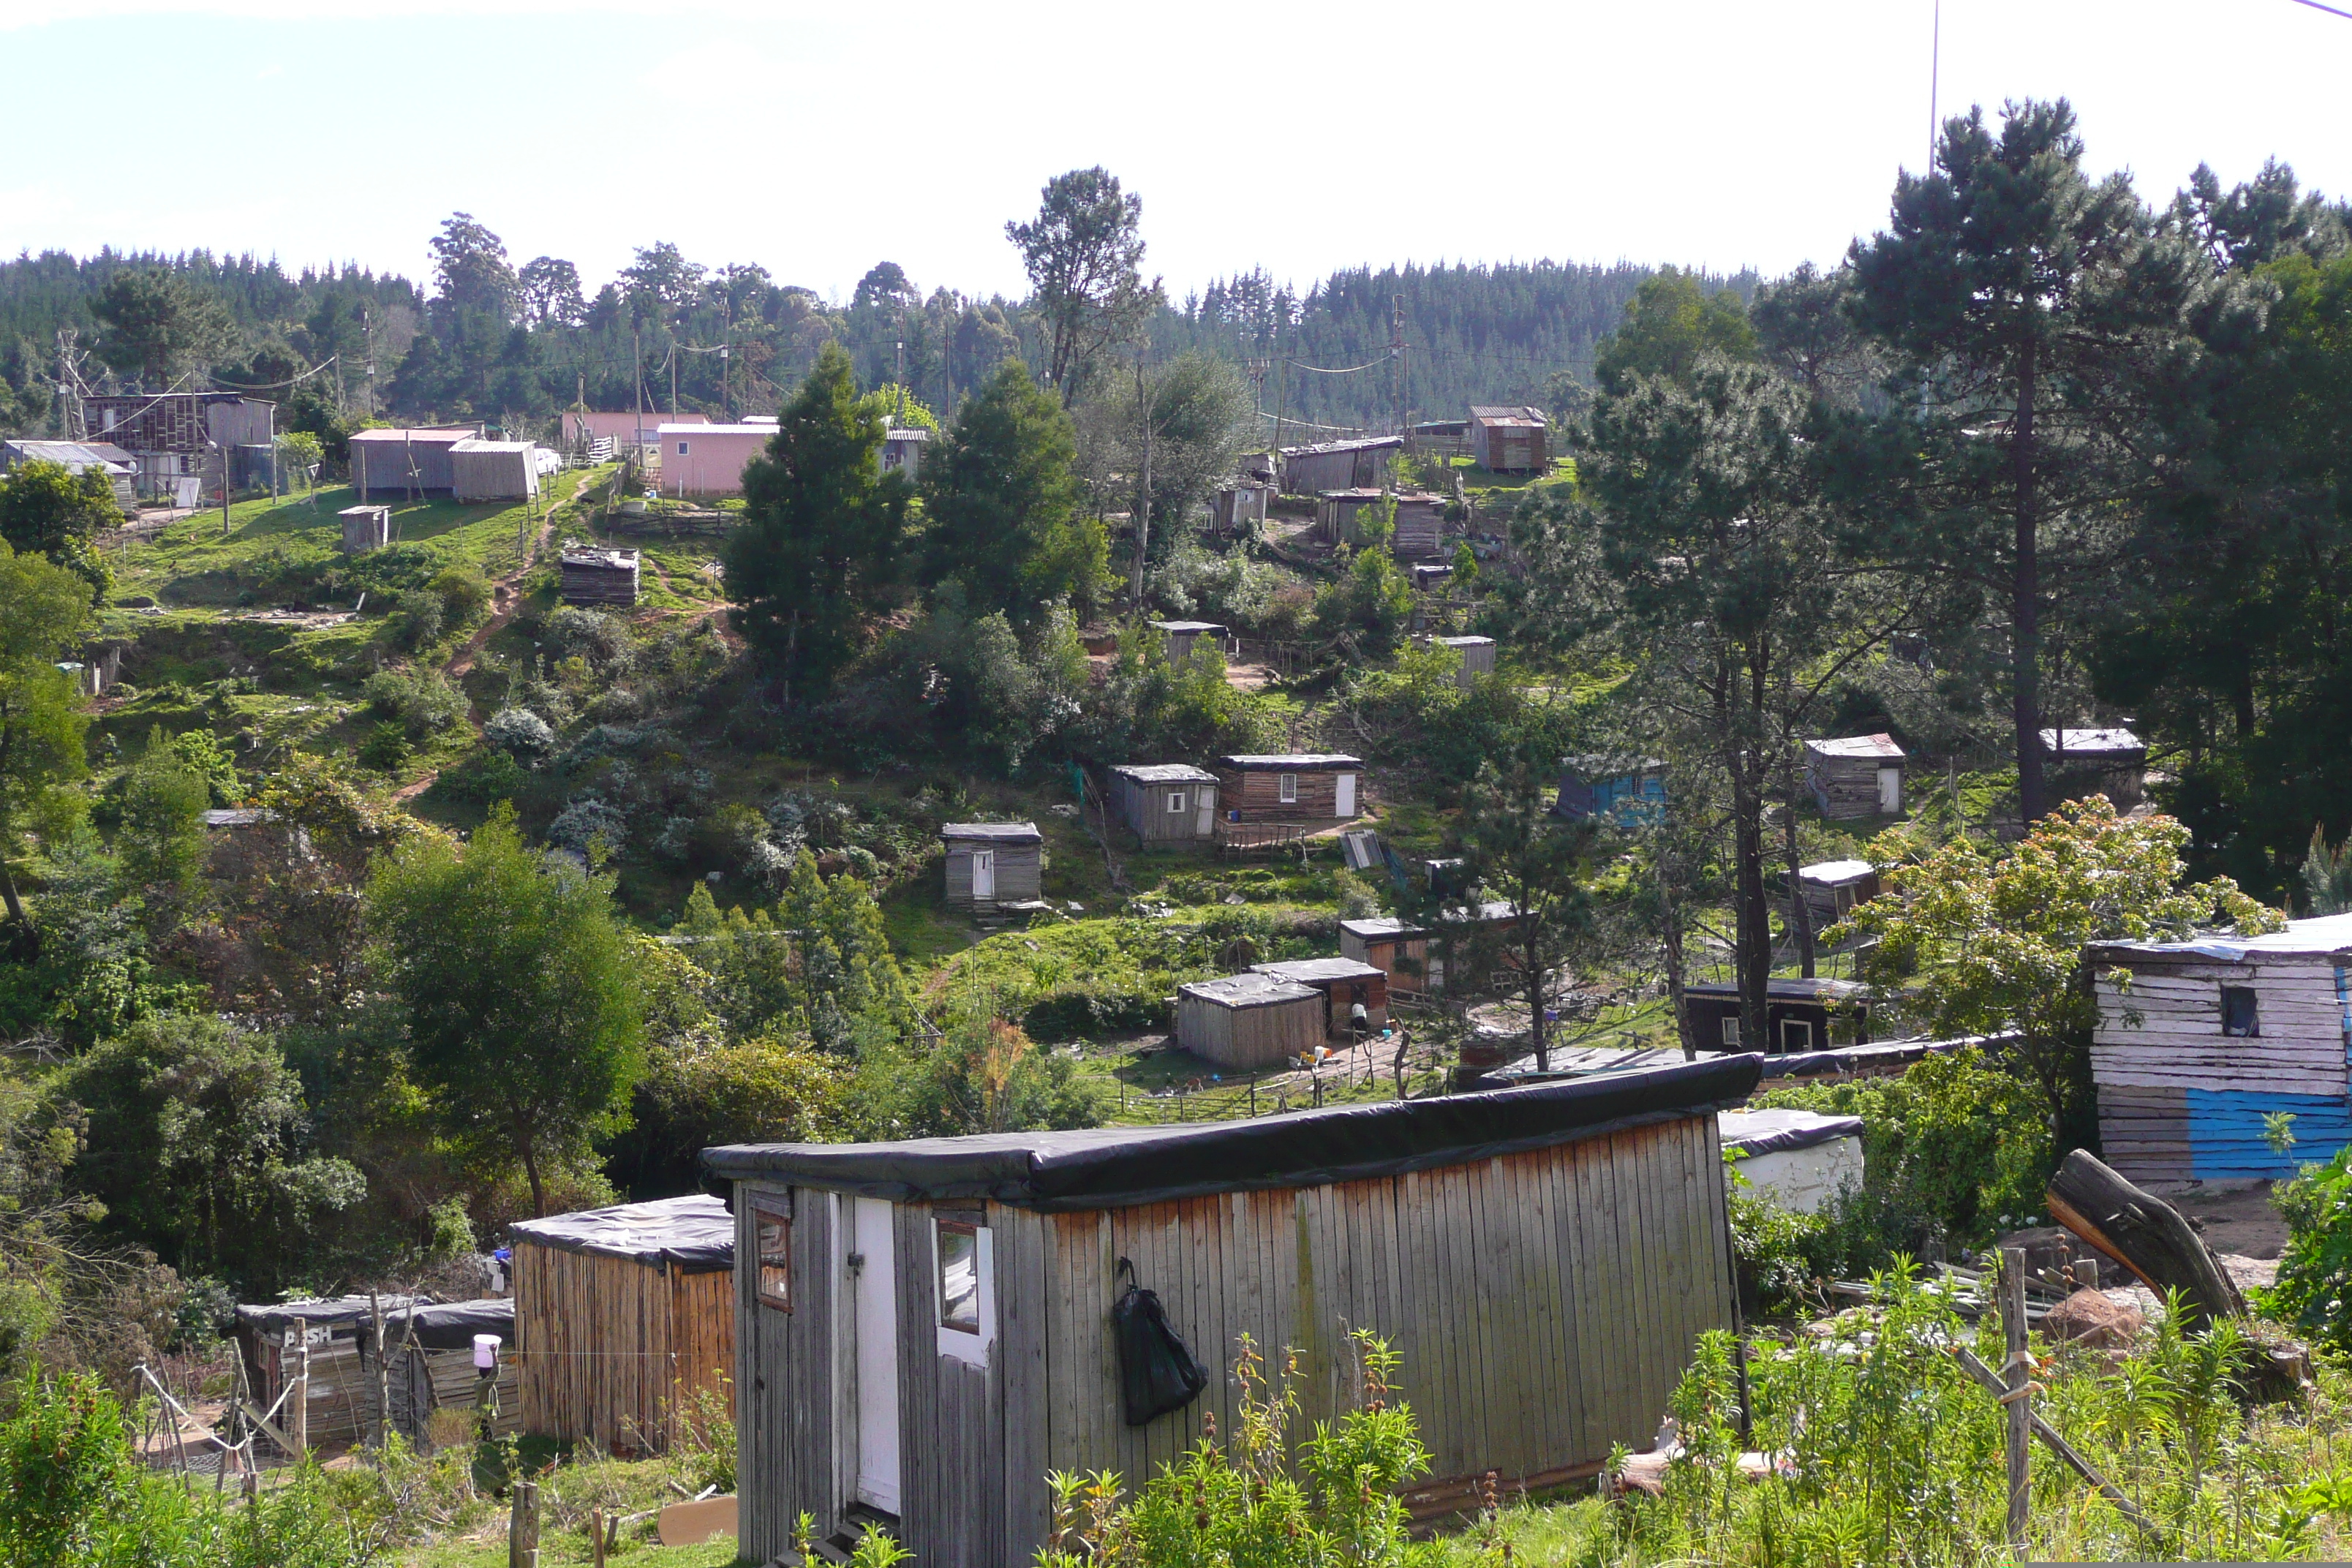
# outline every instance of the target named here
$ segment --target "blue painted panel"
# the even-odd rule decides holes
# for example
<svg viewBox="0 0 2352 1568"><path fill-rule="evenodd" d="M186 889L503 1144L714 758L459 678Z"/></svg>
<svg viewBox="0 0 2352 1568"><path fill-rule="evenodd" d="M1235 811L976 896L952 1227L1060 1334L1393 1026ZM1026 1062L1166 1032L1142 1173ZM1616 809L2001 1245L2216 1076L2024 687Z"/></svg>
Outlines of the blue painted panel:
<svg viewBox="0 0 2352 1568"><path fill-rule="evenodd" d="M2192 1173L2199 1179L2294 1176L2303 1164L2326 1162L2352 1140L2352 1101L2344 1097L2239 1092L2192 1089L2186 1091ZM2281 1111L2293 1112L2295 1142L2284 1157L2273 1152L2264 1139L2263 1116Z"/></svg>

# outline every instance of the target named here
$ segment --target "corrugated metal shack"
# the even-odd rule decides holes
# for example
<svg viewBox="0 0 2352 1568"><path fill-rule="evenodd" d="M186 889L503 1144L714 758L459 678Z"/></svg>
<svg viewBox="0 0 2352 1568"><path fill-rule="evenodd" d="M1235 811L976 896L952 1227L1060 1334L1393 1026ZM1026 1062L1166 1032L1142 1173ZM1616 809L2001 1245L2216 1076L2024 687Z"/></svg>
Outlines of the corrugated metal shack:
<svg viewBox="0 0 2352 1568"><path fill-rule="evenodd" d="M1342 956L1254 963L1251 972L1314 989L1322 995L1325 1030L1332 1039L1353 1039L1355 1036L1352 1009L1360 1003L1366 1009L1365 1034L1376 1037L1389 1023L1387 973L1380 967L1353 958Z"/></svg>
<svg viewBox="0 0 2352 1568"><path fill-rule="evenodd" d="M1340 921L1339 942L1341 955L1381 970L1391 990L1418 993L1427 988L1427 931L1394 916Z"/></svg>
<svg viewBox="0 0 2352 1568"><path fill-rule="evenodd" d="M1160 632L1165 639L1166 657L1171 663L1181 663L1190 658L1201 639L1206 638L1220 653L1223 652L1228 628L1221 624L1190 620L1156 620L1149 623L1150 627Z"/></svg>
<svg viewBox="0 0 2352 1568"><path fill-rule="evenodd" d="M356 555L384 547L391 539L391 508L387 505L362 505L341 510L338 514L341 526L342 552L347 555Z"/></svg>
<svg viewBox="0 0 2352 1568"><path fill-rule="evenodd" d="M1906 754L1888 734L1878 733L1857 737L1804 741L1805 781L1822 816L1832 820L1899 815L1903 809L1903 780Z"/></svg>
<svg viewBox="0 0 2352 1568"><path fill-rule="evenodd" d="M1346 1411L1357 1386L1348 1331L1377 1332L1401 1355L1400 1388L1430 1453L1431 1475L1404 1499L1422 1518L1475 1506L1482 1477L1510 1496L1595 1476L1613 1445L1647 1442L1702 1333L1732 1325L1731 1272L1715 1112L1753 1090L1759 1059L1742 1057L1583 1082L1319 1110L1234 1122L968 1137L887 1144L733 1146L705 1151L707 1169L733 1184L739 1231L740 1552L754 1563L781 1553L803 1510L822 1541L858 1514L879 1516L926 1568L997 1568L1031 1560L1051 1527L1047 1472L1117 1471L1136 1486L1205 1435L1237 1431L1232 1362L1244 1332L1270 1358L1297 1348L1301 1432ZM1210 1375L1193 1402L1131 1426L1124 1408L1112 1308L1129 1282L1122 1258Z"/></svg>
<svg viewBox="0 0 2352 1568"><path fill-rule="evenodd" d="M110 478L111 491L118 504L128 509L137 499L138 464L130 452L112 443L38 440L26 438L0 441L0 473L7 473L26 462L43 461L58 464L76 476L94 468Z"/></svg>
<svg viewBox="0 0 2352 1568"><path fill-rule="evenodd" d="M2097 1087L2103 1159L2134 1183L2293 1176L2306 1163L2326 1162L2352 1138L2352 1105L2347 1105L2347 1045L2352 1030L2352 914L2290 921L2281 933L2248 938L2215 934L2180 942L2098 943L2086 948L2084 958L2095 977L2099 1018L2091 1045L2092 1075ZM2270 1147L2263 1118L2291 1113L2294 1142L2284 1152ZM2117 967L2131 973L2127 994L2106 976Z"/></svg>
<svg viewBox="0 0 2352 1568"><path fill-rule="evenodd" d="M1119 817L1146 845L1205 843L1213 837L1218 791L1218 775L1191 764L1122 764L1110 769L1113 798Z"/></svg>
<svg viewBox="0 0 2352 1568"><path fill-rule="evenodd" d="M1540 472L1549 468L1547 440L1548 422L1540 410L1528 406L1473 405L1466 431L1469 454L1478 465L1492 472Z"/></svg>
<svg viewBox="0 0 2352 1568"><path fill-rule="evenodd" d="M1626 826L1655 819L1668 803L1664 763L1662 759L1617 757L1601 754L1563 757L1554 814L1571 821L1604 816Z"/></svg>
<svg viewBox="0 0 2352 1568"><path fill-rule="evenodd" d="M478 1405L479 1374L473 1362L472 1337L482 1332L498 1335L502 1343L495 1373L498 1412L491 1429L498 1436L513 1436L522 1431L519 1359L515 1352L514 1304L512 1298L489 1298L453 1303L421 1304L387 1314L385 1333L386 1390L393 1428L415 1446L426 1442L433 1412L447 1408L471 1413ZM372 1327L361 1341L361 1360L370 1380L369 1398L373 1406L373 1347Z"/></svg>
<svg viewBox="0 0 2352 1568"><path fill-rule="evenodd" d="M1387 483L1391 457L1402 447L1402 437L1389 437L1349 440L1283 448L1279 487L1287 495L1319 495L1325 491L1367 488L1378 489Z"/></svg>
<svg viewBox="0 0 2352 1568"><path fill-rule="evenodd" d="M1210 515L1210 526L1214 531L1234 535L1253 535L1266 520L1271 487L1255 483L1239 483L1222 486L1214 492Z"/></svg>
<svg viewBox="0 0 2352 1568"><path fill-rule="evenodd" d="M1041 896L1043 838L1034 822L945 824L940 830L945 854L945 899L950 906L988 910L1000 903L1031 901Z"/></svg>
<svg viewBox="0 0 2352 1568"><path fill-rule="evenodd" d="M1494 674L1498 646L1494 638L1481 636L1438 637L1429 639L1433 646L1453 648L1460 656L1456 674L1457 684L1464 690L1471 689L1478 676Z"/></svg>
<svg viewBox="0 0 2352 1568"><path fill-rule="evenodd" d="M1319 542L1334 544L1344 542L1353 544L1360 536L1356 520L1358 512L1366 508L1378 508L1388 493L1377 488L1350 488L1320 492L1317 499L1317 521L1315 536Z"/></svg>
<svg viewBox="0 0 2352 1568"><path fill-rule="evenodd" d="M2126 727L2044 729L2040 731L2040 744L2046 770L2060 798L2078 798L2094 794L2104 794L2119 809L2126 810L2144 800L2147 750L2145 742Z"/></svg>
<svg viewBox="0 0 2352 1568"><path fill-rule="evenodd" d="M1174 1043L1207 1062L1232 1071L1259 1071L1293 1063L1319 1047L1326 1038L1324 994L1311 986L1262 973L1254 973L1182 984L1177 989Z"/></svg>
<svg viewBox="0 0 2352 1568"><path fill-rule="evenodd" d="M1803 866L1799 868L1799 883L1813 931L1817 935L1851 912L1853 907L1876 898L1882 890L1878 872L1868 860L1843 859Z"/></svg>
<svg viewBox="0 0 2352 1568"><path fill-rule="evenodd" d="M451 451L461 443L477 439L477 432L470 426L436 428L371 429L355 432L350 438L350 473L355 499L362 503L381 497L446 496L452 494L456 480Z"/></svg>
<svg viewBox="0 0 2352 1568"><path fill-rule="evenodd" d="M701 1394L723 1401L731 1415L735 1395L729 1375L735 1363L734 1226L719 1200L699 1194L598 1209L520 1223L514 1226L514 1310L524 1432L561 1439L589 1441L606 1450L644 1454L664 1451Z"/></svg>
<svg viewBox="0 0 2352 1568"><path fill-rule="evenodd" d="M560 593L564 603L634 606L638 600L640 583L640 552L635 550L605 549L567 544L562 552L560 570Z"/></svg>
<svg viewBox="0 0 2352 1568"><path fill-rule="evenodd" d="M496 441L476 438L456 442L449 450L453 498L462 502L526 500L537 495L539 488L533 445L526 441Z"/></svg>
<svg viewBox="0 0 2352 1568"><path fill-rule="evenodd" d="M887 429L880 454L881 471L885 473L900 472L911 483L918 479L930 437L929 429L916 426Z"/></svg>
<svg viewBox="0 0 2352 1568"><path fill-rule="evenodd" d="M1233 754L1216 759L1215 769L1220 781L1220 812L1223 820L1232 823L1260 822L1307 823L1351 819L1359 814L1358 785L1363 765L1360 759L1343 753Z"/></svg>
<svg viewBox="0 0 2352 1568"><path fill-rule="evenodd" d="M1866 1045L1870 1038L1869 988L1852 981L1774 977L1767 985L1767 1042L1745 1042L1740 1034L1739 996L1736 984L1696 982L1685 984L1685 1007L1694 1039L1703 1048L1728 1051L1760 1050L1773 1054L1811 1052L1836 1045Z"/></svg>

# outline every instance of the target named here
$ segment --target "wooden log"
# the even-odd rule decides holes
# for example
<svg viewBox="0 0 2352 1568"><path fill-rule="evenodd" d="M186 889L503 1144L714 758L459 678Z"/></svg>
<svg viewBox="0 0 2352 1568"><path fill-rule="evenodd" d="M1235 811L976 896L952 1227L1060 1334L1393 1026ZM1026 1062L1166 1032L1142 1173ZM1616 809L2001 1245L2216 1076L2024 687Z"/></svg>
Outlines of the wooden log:
<svg viewBox="0 0 2352 1568"><path fill-rule="evenodd" d="M518 1480L512 1484L509 1537L509 1568L539 1568L539 1488L536 1482Z"/></svg>
<svg viewBox="0 0 2352 1568"><path fill-rule="evenodd" d="M2031 1430L2060 1458L2095 1489L2128 1520L2153 1536L2161 1534L2155 1523L2107 1480L2038 1413L2030 1414ZM1981 1386L1999 1398L2008 1392L2000 1378L1963 1345L1948 1346L1960 1365Z"/></svg>
<svg viewBox="0 0 2352 1568"><path fill-rule="evenodd" d="M2241 1291L2177 1209L2137 1186L2084 1150L2070 1152L2048 1187L2047 1205L2054 1219L2132 1273L2161 1298L2169 1290L2181 1290L2192 1328L2223 1318L2244 1317L2247 1308Z"/></svg>
<svg viewBox="0 0 2352 1568"><path fill-rule="evenodd" d="M2023 1248L2006 1248L2001 1252L2000 1299L2007 1363L2007 1386L2000 1398L2005 1407L2005 1453L2008 1491L2007 1540L2022 1555L2030 1517L2031 1368L2027 1352L2028 1334L2025 1289L2027 1258Z"/></svg>

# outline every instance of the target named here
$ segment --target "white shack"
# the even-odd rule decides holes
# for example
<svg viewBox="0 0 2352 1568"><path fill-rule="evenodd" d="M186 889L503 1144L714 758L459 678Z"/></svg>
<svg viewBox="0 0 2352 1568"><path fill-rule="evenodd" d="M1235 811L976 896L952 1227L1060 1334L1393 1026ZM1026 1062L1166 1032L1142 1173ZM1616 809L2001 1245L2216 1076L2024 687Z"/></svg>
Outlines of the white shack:
<svg viewBox="0 0 2352 1568"><path fill-rule="evenodd" d="M1799 1110L1727 1110L1717 1114L1719 1142L1733 1168L1748 1182L1756 1196L1768 1197L1792 1214L1816 1213L1844 1187L1860 1185L1864 1173L1864 1123L1860 1117L1828 1115Z"/></svg>

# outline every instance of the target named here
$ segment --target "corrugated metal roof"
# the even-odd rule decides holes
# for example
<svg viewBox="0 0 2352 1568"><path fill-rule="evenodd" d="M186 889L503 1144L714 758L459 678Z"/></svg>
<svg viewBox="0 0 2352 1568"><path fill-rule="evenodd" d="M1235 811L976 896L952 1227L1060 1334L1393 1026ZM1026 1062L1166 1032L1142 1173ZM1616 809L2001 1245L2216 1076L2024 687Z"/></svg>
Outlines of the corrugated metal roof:
<svg viewBox="0 0 2352 1568"><path fill-rule="evenodd" d="M523 454L531 450L534 444L528 441L509 441L474 437L456 442L450 448L452 452L471 454L492 453Z"/></svg>
<svg viewBox="0 0 2352 1568"><path fill-rule="evenodd" d="M2145 742L2129 730L2121 727L2073 729L2044 729L2040 731L2041 744L2047 752L2085 756L2129 754L2144 758L2146 749Z"/></svg>
<svg viewBox="0 0 2352 1568"><path fill-rule="evenodd" d="M1281 448L1283 455L1286 458L1378 449L1399 448L1403 445L1401 436L1357 439Z"/></svg>
<svg viewBox="0 0 2352 1568"><path fill-rule="evenodd" d="M1319 1000L1320 994L1311 987L1265 973L1254 973L1187 984L1180 987L1180 993L1230 1007L1253 1007L1305 1000Z"/></svg>
<svg viewBox="0 0 2352 1568"><path fill-rule="evenodd" d="M1471 419L1490 426L1517 426L1538 428L1547 427L1549 422L1538 410L1528 405L1473 405L1470 410Z"/></svg>
<svg viewBox="0 0 2352 1568"><path fill-rule="evenodd" d="M373 428L355 432L349 437L352 442L366 445L396 445L410 442L438 442L453 444L460 441L478 438L473 426L457 427Z"/></svg>
<svg viewBox="0 0 2352 1568"><path fill-rule="evenodd" d="M1425 930L1400 918L1391 916L1340 921L1339 929L1344 932L1364 940L1381 941L1421 938L1426 935Z"/></svg>
<svg viewBox="0 0 2352 1568"><path fill-rule="evenodd" d="M1345 957L1325 957L1310 959L1263 963L1251 965L1251 972L1304 984L1311 984L1317 982L1365 979L1385 975L1385 970Z"/></svg>
<svg viewBox="0 0 2352 1568"><path fill-rule="evenodd" d="M131 454L113 444L27 439L0 443L26 461L50 461L74 468L102 466L126 472L134 471L136 465Z"/></svg>
<svg viewBox="0 0 2352 1568"><path fill-rule="evenodd" d="M1155 620L1147 624L1166 633L1178 634L1183 633L1201 634L1209 633L1224 634L1228 628L1222 624L1188 620Z"/></svg>
<svg viewBox="0 0 2352 1568"><path fill-rule="evenodd" d="M1826 978L1774 977L1768 980L1768 998L1834 1001L1866 996L1868 988L1860 983ZM1718 998L1736 998L1738 994L1738 984L1727 982L1691 982L1685 985L1685 994Z"/></svg>
<svg viewBox="0 0 2352 1568"><path fill-rule="evenodd" d="M1042 835L1033 821L1018 823L951 823L943 825L940 832L943 839L1024 843L1042 842Z"/></svg>
<svg viewBox="0 0 2352 1568"><path fill-rule="evenodd" d="M1452 647L1495 647L1495 638L1480 636L1436 637L1432 640L1437 645Z"/></svg>
<svg viewBox="0 0 2352 1568"><path fill-rule="evenodd" d="M1126 764L1114 766L1110 772L1141 784L1192 783L1217 783L1216 774L1191 764L1171 763L1168 764Z"/></svg>
<svg viewBox="0 0 2352 1568"><path fill-rule="evenodd" d="M2090 944L2085 950L2086 957L2167 956L2182 959L2201 957L2225 963L2237 963L2264 956L2322 956L2352 952L2352 913L2287 921L2285 930L2261 936L2242 937L2226 933L2211 933L2175 942L2111 942Z"/></svg>
<svg viewBox="0 0 2352 1568"><path fill-rule="evenodd" d="M1889 735L1883 732L1865 736L1832 739L1808 740L1805 745L1827 757L1880 758L1897 761L1905 760L1906 754Z"/></svg>
<svg viewBox="0 0 2352 1568"><path fill-rule="evenodd" d="M565 549L562 556L562 565L568 567L602 568L619 570L635 570L638 564L638 552L633 550L578 549Z"/></svg>
<svg viewBox="0 0 2352 1568"><path fill-rule="evenodd" d="M1223 756L1217 759L1219 764L1243 771L1263 771L1306 770L1339 767L1361 768L1361 759L1348 754L1241 754Z"/></svg>
<svg viewBox="0 0 2352 1568"><path fill-rule="evenodd" d="M1799 876L1804 880L1832 885L1855 880L1874 873L1874 868L1870 861L1860 859L1840 859L1800 867Z"/></svg>

